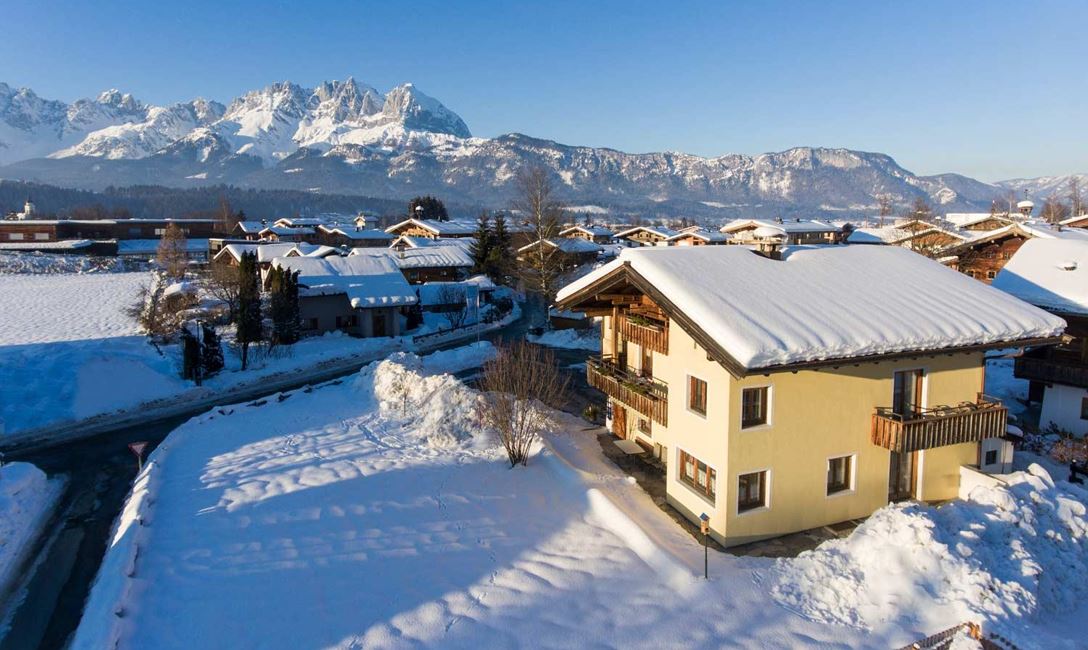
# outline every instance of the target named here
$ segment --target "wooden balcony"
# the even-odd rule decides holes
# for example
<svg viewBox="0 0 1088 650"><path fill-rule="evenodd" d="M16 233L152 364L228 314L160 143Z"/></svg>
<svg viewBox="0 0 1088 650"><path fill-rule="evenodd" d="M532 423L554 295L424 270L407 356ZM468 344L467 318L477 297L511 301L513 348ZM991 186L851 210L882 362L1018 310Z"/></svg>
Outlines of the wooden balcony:
<svg viewBox="0 0 1088 650"><path fill-rule="evenodd" d="M893 451L906 452L928 449L1004 436L1007 428L1007 410L999 400L980 394L975 402L965 402L955 406L941 406L906 415L895 414L890 407L878 407L872 417L872 443Z"/></svg>
<svg viewBox="0 0 1088 650"><path fill-rule="evenodd" d="M1063 351L1054 350L1041 356L1029 355L1016 358L1014 364L1014 376L1018 378L1047 383L1054 383L1083 388L1088 388L1088 363L1081 360L1079 356L1071 352L1067 353Z"/></svg>
<svg viewBox="0 0 1088 650"><path fill-rule="evenodd" d="M638 376L616 365L610 358L590 357L587 361L587 382L593 387L663 426L667 426L667 388L663 383Z"/></svg>
<svg viewBox="0 0 1088 650"><path fill-rule="evenodd" d="M618 333L625 339L637 344L641 347L649 349L662 354L668 354L668 322L657 320L635 315L621 314L618 319Z"/></svg>

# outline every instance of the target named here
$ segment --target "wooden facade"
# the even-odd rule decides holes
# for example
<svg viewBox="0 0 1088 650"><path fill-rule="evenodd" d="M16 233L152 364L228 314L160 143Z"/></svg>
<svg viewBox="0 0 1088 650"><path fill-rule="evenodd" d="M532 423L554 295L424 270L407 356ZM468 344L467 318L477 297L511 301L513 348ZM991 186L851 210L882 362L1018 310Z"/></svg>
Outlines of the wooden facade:
<svg viewBox="0 0 1088 650"><path fill-rule="evenodd" d="M664 426L668 425L668 413L667 408L668 391L665 385L648 378L636 375L621 367L610 357L591 357L587 362L587 382L613 399Z"/></svg>
<svg viewBox="0 0 1088 650"><path fill-rule="evenodd" d="M979 442L986 438L1000 438L1006 434L1008 410L1001 402L980 394L976 402L952 406L942 406L905 415L894 413L892 407L878 407L872 417L872 443L899 453L910 452L964 443Z"/></svg>
<svg viewBox="0 0 1088 650"><path fill-rule="evenodd" d="M987 240L983 242L965 244L955 249L958 259L956 265L959 271L976 279L989 284L1030 236L1021 232L1010 231L1003 236Z"/></svg>
<svg viewBox="0 0 1088 650"><path fill-rule="evenodd" d="M217 235L218 221L206 219L125 219L121 220L0 220L0 242L36 242L84 239L95 240L117 240L156 239L161 237L167 225L173 223L180 227L187 238L209 238Z"/></svg>

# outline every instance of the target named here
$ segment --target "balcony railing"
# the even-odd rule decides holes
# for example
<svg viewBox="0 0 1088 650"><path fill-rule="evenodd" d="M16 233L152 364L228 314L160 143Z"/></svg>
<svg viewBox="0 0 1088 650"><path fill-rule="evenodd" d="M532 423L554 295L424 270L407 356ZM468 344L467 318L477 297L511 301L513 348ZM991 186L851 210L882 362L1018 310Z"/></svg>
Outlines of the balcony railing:
<svg viewBox="0 0 1088 650"><path fill-rule="evenodd" d="M965 402L955 406L941 406L904 415L895 413L891 407L878 407L872 417L872 443L896 452L909 452L971 442L977 442L986 439L1005 436L1007 425L1007 410L999 400L980 394L975 402Z"/></svg>
<svg viewBox="0 0 1088 650"><path fill-rule="evenodd" d="M589 385L602 391L607 395L662 425L667 427L667 387L663 383L635 375L620 367L607 357L592 357L587 360L587 381Z"/></svg>
<svg viewBox="0 0 1088 650"><path fill-rule="evenodd" d="M618 319L618 331L623 338L637 344L641 347L649 349L662 354L668 354L668 322L661 322L637 316L621 315Z"/></svg>
<svg viewBox="0 0 1088 650"><path fill-rule="evenodd" d="M1078 356L1072 353L1064 354L1053 353L1042 357L1032 356L1024 356L1016 358L1014 364L1014 376L1018 378L1085 388L1088 388L1088 363L1080 360Z"/></svg>

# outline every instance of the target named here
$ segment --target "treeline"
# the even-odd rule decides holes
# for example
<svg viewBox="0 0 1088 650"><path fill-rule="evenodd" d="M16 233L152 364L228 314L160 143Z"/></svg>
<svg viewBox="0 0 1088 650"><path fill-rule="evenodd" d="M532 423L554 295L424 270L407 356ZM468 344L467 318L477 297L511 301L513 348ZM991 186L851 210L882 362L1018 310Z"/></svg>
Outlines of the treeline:
<svg viewBox="0 0 1088 650"><path fill-rule="evenodd" d="M97 219L118 218L217 218L224 200L235 210L241 210L251 219L271 219L294 216L308 216L326 212L352 214L360 211L379 216L404 215L404 203L400 201L334 194L321 194L290 190L259 190L223 185L184 189L153 186L110 187L100 192L85 191L29 182L2 180L0 184L0 216L11 211L20 212L27 197L34 202L37 212L44 217Z"/></svg>

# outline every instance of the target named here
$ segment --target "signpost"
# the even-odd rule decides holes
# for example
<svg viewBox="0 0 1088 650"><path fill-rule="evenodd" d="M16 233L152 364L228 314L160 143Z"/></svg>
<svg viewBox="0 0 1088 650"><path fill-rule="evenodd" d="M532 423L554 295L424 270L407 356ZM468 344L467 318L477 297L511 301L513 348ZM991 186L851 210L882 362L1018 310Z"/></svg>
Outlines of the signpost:
<svg viewBox="0 0 1088 650"><path fill-rule="evenodd" d="M142 471L143 454L149 443L144 441L136 441L128 444L128 447L137 458L138 462L138 471Z"/></svg>
<svg viewBox="0 0 1088 650"><path fill-rule="evenodd" d="M704 579L708 581L708 549L709 517L706 513L702 513L699 518L700 520L700 527L704 540Z"/></svg>

